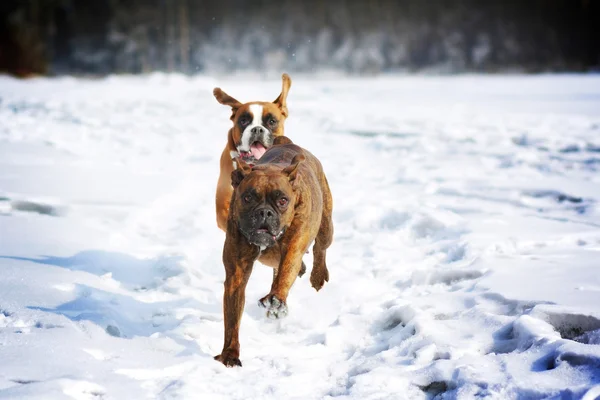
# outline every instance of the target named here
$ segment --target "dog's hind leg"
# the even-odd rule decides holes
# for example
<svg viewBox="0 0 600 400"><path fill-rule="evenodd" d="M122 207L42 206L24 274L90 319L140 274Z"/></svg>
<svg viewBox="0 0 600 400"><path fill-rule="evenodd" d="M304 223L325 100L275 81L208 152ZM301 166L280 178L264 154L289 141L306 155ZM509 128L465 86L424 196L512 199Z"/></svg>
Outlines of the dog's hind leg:
<svg viewBox="0 0 600 400"><path fill-rule="evenodd" d="M315 243L313 247L313 255L314 261L310 279L311 285L318 291L322 288L325 282L329 280L329 273L326 264L326 252L333 240L333 225L331 212L332 210L332 197L326 180L323 176L324 182L324 194L323 192L324 202L323 213L319 230L315 239Z"/></svg>
<svg viewBox="0 0 600 400"><path fill-rule="evenodd" d="M326 251L332 241L332 229L323 228L323 222L321 225L322 228L317 236L313 247L314 261L310 277L311 285L318 291L323 287L324 283L329 281L329 273L326 264Z"/></svg>

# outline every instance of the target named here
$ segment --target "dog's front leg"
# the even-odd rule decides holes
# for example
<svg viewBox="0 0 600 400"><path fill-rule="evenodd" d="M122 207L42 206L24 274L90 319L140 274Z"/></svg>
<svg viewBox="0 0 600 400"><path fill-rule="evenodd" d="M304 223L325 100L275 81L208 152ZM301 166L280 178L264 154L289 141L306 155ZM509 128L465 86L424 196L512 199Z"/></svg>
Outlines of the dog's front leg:
<svg viewBox="0 0 600 400"><path fill-rule="evenodd" d="M242 366L239 356L240 352L239 335L240 324L245 302L245 289L249 278L251 274L254 260L242 259L232 260L225 254L224 260L226 271L226 277L224 285L223 309L224 313L224 343L222 353L214 357L217 361L222 362L226 367Z"/></svg>
<svg viewBox="0 0 600 400"><path fill-rule="evenodd" d="M302 237L286 245L282 246L282 256L279 268L277 274L274 279L270 291L268 295L259 300L259 306L267 308L267 317L276 319L285 317L288 313L286 301L290 290L303 265L302 258L309 244L307 238Z"/></svg>

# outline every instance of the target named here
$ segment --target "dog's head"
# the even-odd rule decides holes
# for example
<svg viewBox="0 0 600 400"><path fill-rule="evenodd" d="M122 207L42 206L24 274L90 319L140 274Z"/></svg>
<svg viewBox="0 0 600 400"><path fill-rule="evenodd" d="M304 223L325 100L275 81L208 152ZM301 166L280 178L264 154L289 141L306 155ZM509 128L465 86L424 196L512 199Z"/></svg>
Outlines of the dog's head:
<svg viewBox="0 0 600 400"><path fill-rule="evenodd" d="M240 158L236 159L237 169L232 172L232 182L235 192L232 205L236 211L233 215L241 232L251 244L258 246L262 249L273 246L291 224L294 216L294 211L298 197L295 188L295 181L297 176L298 168L305 159L305 155L299 154L294 157L290 165L283 169L268 164L251 167Z"/></svg>
<svg viewBox="0 0 600 400"><path fill-rule="evenodd" d="M214 89L213 94L219 103L231 107L232 111L231 119L234 125L231 131L231 138L234 149L230 152L232 158L239 158L252 165L272 146L274 138L284 134L284 122L288 115L286 100L291 84L291 78L286 74L282 74L282 90L279 96L272 102L255 102L243 103L230 96L219 88Z"/></svg>

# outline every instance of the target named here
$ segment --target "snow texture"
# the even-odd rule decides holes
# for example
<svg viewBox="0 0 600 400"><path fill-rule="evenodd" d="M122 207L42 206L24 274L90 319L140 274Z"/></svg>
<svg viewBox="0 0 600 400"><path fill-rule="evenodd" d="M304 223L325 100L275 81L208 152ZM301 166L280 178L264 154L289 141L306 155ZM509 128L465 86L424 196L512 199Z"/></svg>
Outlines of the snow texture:
<svg viewBox="0 0 600 400"><path fill-rule="evenodd" d="M600 390L600 76L386 77L367 79L295 79L289 97L288 136L321 158L334 196L335 238L327 256L331 280L316 294L305 277L298 279L290 294L288 318L269 321L256 301L270 289L271 269L257 265L250 280L241 330L242 368L227 369L212 358L222 349L223 234L215 227L214 198L220 154L225 143L230 111L216 102L210 92L217 85L242 101L275 99L280 81L153 74L145 77L111 77L94 81L72 78L19 80L0 78L0 399L473 399L596 399Z"/></svg>

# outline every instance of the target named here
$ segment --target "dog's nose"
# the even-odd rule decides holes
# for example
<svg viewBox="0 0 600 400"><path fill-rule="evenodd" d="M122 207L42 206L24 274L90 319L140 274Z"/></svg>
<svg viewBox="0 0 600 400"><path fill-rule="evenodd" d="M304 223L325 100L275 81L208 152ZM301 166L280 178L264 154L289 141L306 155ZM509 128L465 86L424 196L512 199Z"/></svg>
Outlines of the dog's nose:
<svg viewBox="0 0 600 400"><path fill-rule="evenodd" d="M261 126L257 126L253 128L251 130L252 135L253 134L264 134L266 129Z"/></svg>
<svg viewBox="0 0 600 400"><path fill-rule="evenodd" d="M257 211L258 215L262 220L266 220L268 218L272 217L274 214L275 213L271 210L267 208L262 208Z"/></svg>
<svg viewBox="0 0 600 400"><path fill-rule="evenodd" d="M275 214L273 210L268 207L258 209L255 213L255 217L258 223L266 223L271 219L273 218Z"/></svg>

